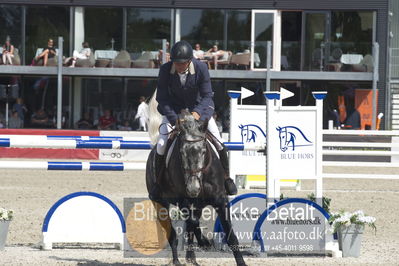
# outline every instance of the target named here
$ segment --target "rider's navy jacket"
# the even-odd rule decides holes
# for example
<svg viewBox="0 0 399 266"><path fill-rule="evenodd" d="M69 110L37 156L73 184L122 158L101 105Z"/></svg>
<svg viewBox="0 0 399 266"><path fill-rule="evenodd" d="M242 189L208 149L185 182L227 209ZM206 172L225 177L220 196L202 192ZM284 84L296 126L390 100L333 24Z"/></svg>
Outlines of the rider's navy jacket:
<svg viewBox="0 0 399 266"><path fill-rule="evenodd" d="M161 66L159 73L157 93L156 99L159 104L158 106L158 110L161 114L166 116L171 124L174 125L181 110L188 108L190 112L197 112L200 116L200 120L205 120L210 119L214 112L213 93L208 69L206 64L195 59L193 59L189 66L185 86L182 86L179 75L178 75L172 62L168 62Z"/></svg>

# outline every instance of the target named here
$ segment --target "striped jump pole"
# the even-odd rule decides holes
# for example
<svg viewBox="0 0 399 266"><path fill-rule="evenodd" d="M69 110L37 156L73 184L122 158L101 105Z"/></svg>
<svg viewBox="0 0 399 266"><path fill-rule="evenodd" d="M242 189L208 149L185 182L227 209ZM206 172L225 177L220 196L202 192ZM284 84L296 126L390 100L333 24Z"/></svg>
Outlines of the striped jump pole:
<svg viewBox="0 0 399 266"><path fill-rule="evenodd" d="M80 171L118 171L141 170L145 170L146 166L146 163L120 162L70 162L38 161L0 161L0 169L25 169L48 170L57 170Z"/></svg>
<svg viewBox="0 0 399 266"><path fill-rule="evenodd" d="M99 137L77 136L49 136L27 135L14 135L12 136L0 135L0 147L25 148L50 148L73 149L130 149L147 150L153 148L150 142L146 140L134 140L128 137ZM231 151L256 150L261 150L265 148L263 147L251 145L246 145L241 142L225 142L224 145Z"/></svg>

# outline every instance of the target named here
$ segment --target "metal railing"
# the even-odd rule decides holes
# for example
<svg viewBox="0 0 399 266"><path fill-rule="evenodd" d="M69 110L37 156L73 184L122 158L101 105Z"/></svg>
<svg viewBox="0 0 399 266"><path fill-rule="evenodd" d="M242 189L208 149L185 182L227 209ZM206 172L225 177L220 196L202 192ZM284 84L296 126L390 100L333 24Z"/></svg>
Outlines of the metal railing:
<svg viewBox="0 0 399 266"><path fill-rule="evenodd" d="M399 79L399 48L390 48L389 51L389 79Z"/></svg>

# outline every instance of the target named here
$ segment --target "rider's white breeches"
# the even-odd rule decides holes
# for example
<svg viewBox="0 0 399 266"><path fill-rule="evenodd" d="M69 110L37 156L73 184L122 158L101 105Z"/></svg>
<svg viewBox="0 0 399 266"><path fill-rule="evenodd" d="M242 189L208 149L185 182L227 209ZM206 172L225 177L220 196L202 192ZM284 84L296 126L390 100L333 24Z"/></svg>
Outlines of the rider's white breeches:
<svg viewBox="0 0 399 266"><path fill-rule="evenodd" d="M165 153L168 137L173 128L169 122L166 116L162 116L162 123L160 127L158 140L157 145L157 153L160 155L164 155ZM208 130L211 134L215 136L219 142L223 143L220 133L216 124L215 120L211 117L208 123ZM221 144L216 147L218 150L222 150L223 146Z"/></svg>

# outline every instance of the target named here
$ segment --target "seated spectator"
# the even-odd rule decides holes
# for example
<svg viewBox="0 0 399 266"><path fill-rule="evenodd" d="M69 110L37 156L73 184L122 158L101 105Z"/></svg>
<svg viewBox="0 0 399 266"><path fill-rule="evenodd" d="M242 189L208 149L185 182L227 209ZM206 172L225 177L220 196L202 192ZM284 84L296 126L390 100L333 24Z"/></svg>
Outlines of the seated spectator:
<svg viewBox="0 0 399 266"><path fill-rule="evenodd" d="M104 115L100 117L98 127L98 129L103 130L111 130L114 128L116 120L115 119L111 114L111 111L107 109L104 111Z"/></svg>
<svg viewBox="0 0 399 266"><path fill-rule="evenodd" d="M23 128L23 120L20 119L18 115L18 113L17 111L13 111L11 116L9 120L9 125L8 123L9 128Z"/></svg>
<svg viewBox="0 0 399 266"><path fill-rule="evenodd" d="M221 58L223 56L226 51L220 50L219 50L217 45L213 45L213 47L206 52L204 56L205 57L206 57L217 60Z"/></svg>
<svg viewBox="0 0 399 266"><path fill-rule="evenodd" d="M132 129L128 120L125 120L123 123L123 125L119 125L118 128L119 130L124 131L131 131Z"/></svg>
<svg viewBox="0 0 399 266"><path fill-rule="evenodd" d="M158 60L162 66L163 63L166 63L170 61L170 46L169 42L166 42L166 60L167 61L163 62L163 49L159 50L158 56Z"/></svg>
<svg viewBox="0 0 399 266"><path fill-rule="evenodd" d="M25 114L28 110L24 103L22 98L17 98L15 103L13 105L12 110L16 112L17 112L18 116L24 124L25 118Z"/></svg>
<svg viewBox="0 0 399 266"><path fill-rule="evenodd" d="M41 128L46 128L50 126L49 121L50 123L49 118L47 114L43 109L39 109L32 115L31 120L31 125L32 127Z"/></svg>
<svg viewBox="0 0 399 266"><path fill-rule="evenodd" d="M76 128L81 129L93 129L93 122L90 118L90 114L87 112L85 112L82 118L77 122L76 123Z"/></svg>
<svg viewBox="0 0 399 266"><path fill-rule="evenodd" d="M229 54L231 54L231 52L220 50L219 50L217 45L213 45L213 47L207 51L204 55L204 59L207 59L208 61L208 66L210 69L212 64L216 70L219 62L218 60L225 61L229 60L228 59Z"/></svg>
<svg viewBox="0 0 399 266"><path fill-rule="evenodd" d="M49 38L47 46L40 55L38 55L35 59L36 62L40 60L41 59L43 59L43 66L47 66L48 59L55 57L56 53L56 50L54 46L54 42L51 38L50 40Z"/></svg>
<svg viewBox="0 0 399 266"><path fill-rule="evenodd" d="M3 45L3 49L2 60L3 64L7 64L8 62L11 66L13 64L12 59L14 56L14 46L11 44L10 39L10 38L11 37L7 36L5 44Z"/></svg>
<svg viewBox="0 0 399 266"><path fill-rule="evenodd" d="M206 53L202 50L201 49L200 44L197 43L195 46L195 50L194 48L193 53L194 58L199 59L204 59L204 54Z"/></svg>
<svg viewBox="0 0 399 266"><path fill-rule="evenodd" d="M87 42L83 42L82 45L83 49L79 50L81 51L79 52L75 50L73 52L73 56L68 58L65 60L65 64L68 65L71 63L70 67L75 67L76 61L78 59L87 59L89 58L91 54L91 50L89 47L89 43Z"/></svg>

